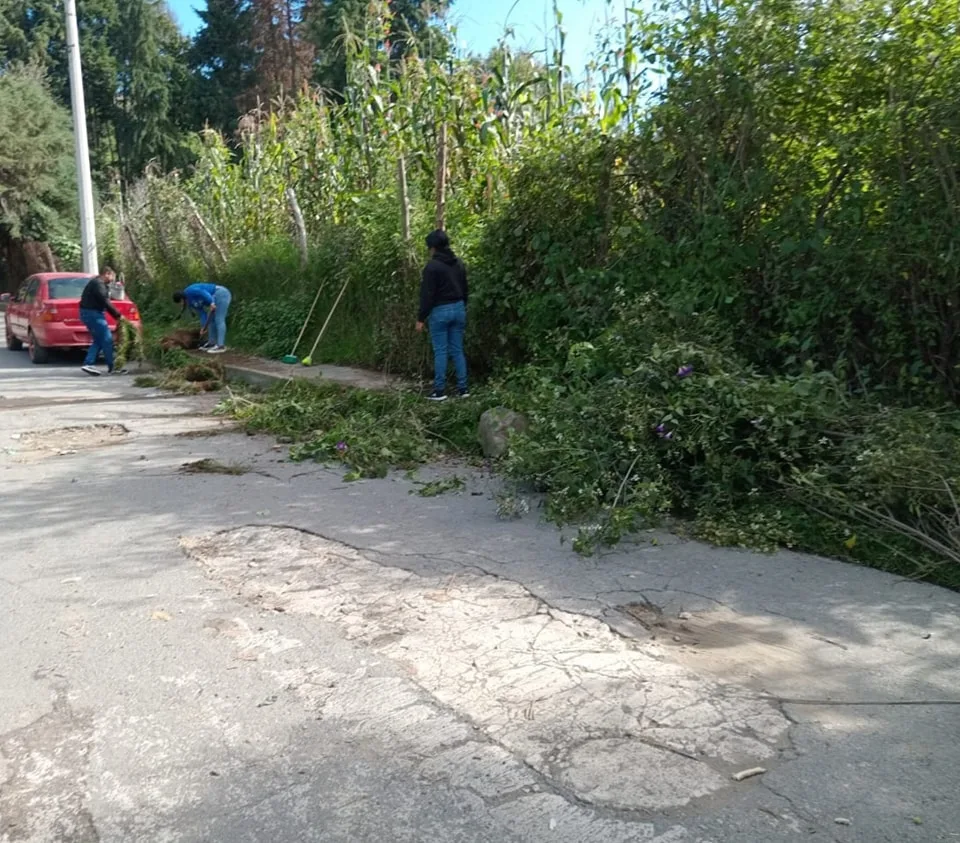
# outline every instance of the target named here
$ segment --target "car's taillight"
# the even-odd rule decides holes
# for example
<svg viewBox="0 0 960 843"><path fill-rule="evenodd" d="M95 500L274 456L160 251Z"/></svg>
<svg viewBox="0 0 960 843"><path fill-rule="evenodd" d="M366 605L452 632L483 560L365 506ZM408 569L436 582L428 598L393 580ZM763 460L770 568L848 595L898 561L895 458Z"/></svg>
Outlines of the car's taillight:
<svg viewBox="0 0 960 843"><path fill-rule="evenodd" d="M56 321L58 314L57 308L52 303L44 303L41 308L40 316L40 320L46 322L51 322Z"/></svg>
<svg viewBox="0 0 960 843"><path fill-rule="evenodd" d="M130 316L131 320L138 321L140 320L140 315L137 308L134 306L131 310L131 314Z"/></svg>

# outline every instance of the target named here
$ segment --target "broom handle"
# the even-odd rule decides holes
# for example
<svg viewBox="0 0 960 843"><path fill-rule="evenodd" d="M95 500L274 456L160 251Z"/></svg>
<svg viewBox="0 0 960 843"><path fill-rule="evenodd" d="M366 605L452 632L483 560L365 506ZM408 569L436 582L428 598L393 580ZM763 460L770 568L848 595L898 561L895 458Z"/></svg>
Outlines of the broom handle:
<svg viewBox="0 0 960 843"><path fill-rule="evenodd" d="M327 281L325 281L320 284L308 314L291 352L291 356L294 354L308 326L319 299L320 295L325 287Z"/></svg>
<svg viewBox="0 0 960 843"><path fill-rule="evenodd" d="M328 316L321 329L310 353L309 357L312 357L323 335L349 284L350 279L348 278L344 284L337 298L334 303Z"/></svg>

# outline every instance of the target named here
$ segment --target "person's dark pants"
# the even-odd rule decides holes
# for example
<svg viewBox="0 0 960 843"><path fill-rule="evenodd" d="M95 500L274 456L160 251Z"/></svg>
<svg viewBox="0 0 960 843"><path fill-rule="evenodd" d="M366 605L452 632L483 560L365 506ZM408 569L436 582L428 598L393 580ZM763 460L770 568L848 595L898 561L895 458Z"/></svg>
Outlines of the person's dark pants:
<svg viewBox="0 0 960 843"><path fill-rule="evenodd" d="M93 341L87 352L84 365L91 366L95 364L99 353L103 352L108 369L112 371L114 367L114 351L112 335L104 312L86 309L80 309L80 318L90 333Z"/></svg>
<svg viewBox="0 0 960 843"><path fill-rule="evenodd" d="M435 306L429 316L428 325L435 358L435 373L434 388L437 393L445 392L448 359L452 357L456 374L458 390L465 391L467 387L467 363L463 345L466 323L466 307L463 301Z"/></svg>

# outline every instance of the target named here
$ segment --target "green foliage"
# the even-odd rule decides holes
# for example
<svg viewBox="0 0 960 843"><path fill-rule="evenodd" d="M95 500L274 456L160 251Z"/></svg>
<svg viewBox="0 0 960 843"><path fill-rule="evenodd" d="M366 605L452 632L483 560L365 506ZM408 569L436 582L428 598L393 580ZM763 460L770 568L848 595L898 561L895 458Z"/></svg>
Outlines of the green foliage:
<svg viewBox="0 0 960 843"><path fill-rule="evenodd" d="M476 406L462 401L456 408L424 407L418 396L402 392L366 392L333 385L295 381L276 389L267 396L231 398L221 406L221 411L232 414L252 430L269 432L296 441L290 453L293 459L311 459L343 465L348 478L383 477L392 468L411 469L444 452L466 453L475 448Z"/></svg>
<svg viewBox="0 0 960 843"><path fill-rule="evenodd" d="M22 66L0 71L0 228L11 238L43 239L62 233L63 223L75 217L75 189L69 114L54 101L47 88L42 70L35 66Z"/></svg>
<svg viewBox="0 0 960 843"><path fill-rule="evenodd" d="M163 167L181 166L190 160L190 150L183 145L182 96L187 89L186 42L178 31L165 5L154 0L79 0L78 21L92 165L98 186L105 191L112 189L117 173L129 181L140 175L148 161L156 160ZM0 9L0 73L10 62L37 62L49 77L54 98L65 107L70 105L63 5L53 0L9 0Z"/></svg>
<svg viewBox="0 0 960 843"><path fill-rule="evenodd" d="M457 492L462 491L465 485L464 480L456 474L448 477L426 482L414 481L419 488L415 492L421 497L430 498L437 497L450 492Z"/></svg>
<svg viewBox="0 0 960 843"><path fill-rule="evenodd" d="M569 86L558 54L541 68L517 61L505 44L486 61L438 62L422 52L399 59L385 43L396 20L381 3L327 5L349 21L336 97L307 94L247 118L236 150L215 133L204 133L196 171L152 177L131 190L129 221L151 264L158 303L177 285L201 277L227 284L236 293L231 337L242 346L275 356L288 352L318 288L323 292L306 335L311 343L344 282L348 291L316 356L321 360L376 363L415 375L424 369L426 346L412 331L421 237L435 224L439 127L447 126L446 220L471 273L469 352L475 370L497 375L490 398L526 413L533 425L514 440L503 466L508 475L543 492L548 517L582 527L575 546L584 552L668 515L690 520L696 533L714 541L763 548L793 545L955 585L958 458L950 443L960 389L960 250L956 152L959 147L960 11L948 0L812 4L791 0L736 0L726 4L678 3L611 28L594 68L595 91ZM297 455L343 462L351 477L375 475L437 455L446 436L472 451L470 407L423 408L409 396L371 396L297 387L264 400L243 399L233 409L254 427L298 438ZM293 188L304 215L309 252L304 262L297 250L287 188ZM405 173L413 239L401 239L400 166ZM187 211L186 195L196 204L220 249Z"/></svg>

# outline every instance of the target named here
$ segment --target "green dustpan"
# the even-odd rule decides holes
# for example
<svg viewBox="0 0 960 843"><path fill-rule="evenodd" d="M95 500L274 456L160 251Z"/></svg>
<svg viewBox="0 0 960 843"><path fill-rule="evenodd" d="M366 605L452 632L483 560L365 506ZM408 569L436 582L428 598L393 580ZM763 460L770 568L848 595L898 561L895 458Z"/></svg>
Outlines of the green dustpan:
<svg viewBox="0 0 960 843"><path fill-rule="evenodd" d="M282 357L282 362L286 364L295 364L299 362L298 357L293 354L289 354Z"/></svg>

